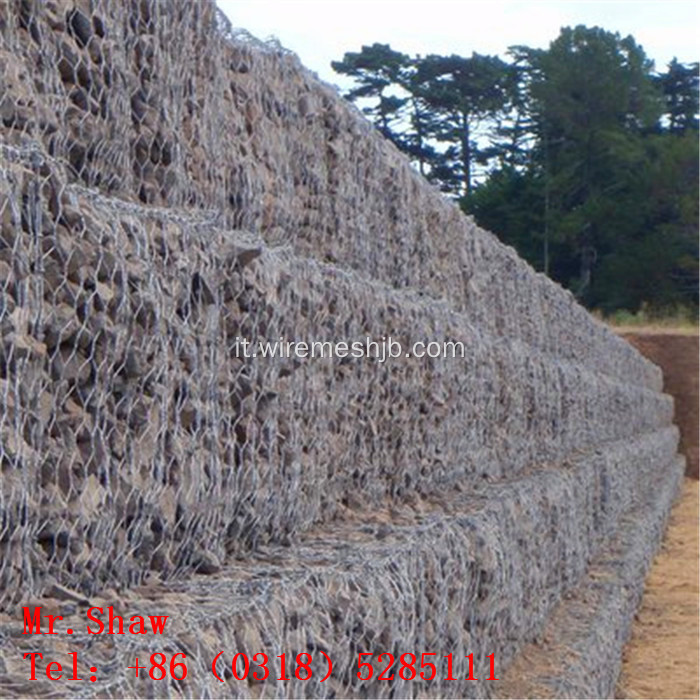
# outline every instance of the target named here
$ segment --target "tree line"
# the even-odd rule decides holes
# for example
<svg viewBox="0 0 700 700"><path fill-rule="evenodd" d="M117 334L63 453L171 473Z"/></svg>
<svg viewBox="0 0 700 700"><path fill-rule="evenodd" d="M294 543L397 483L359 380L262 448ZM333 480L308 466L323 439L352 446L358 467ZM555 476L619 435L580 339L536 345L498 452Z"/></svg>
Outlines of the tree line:
<svg viewBox="0 0 700 700"><path fill-rule="evenodd" d="M372 44L331 64L336 72L354 79L346 98L359 104L378 129L411 159L422 174L458 202L482 226L494 232L534 266L573 291L582 303L609 313L620 308L635 311L644 305L659 310L681 305L698 305L698 64L673 61L660 73L635 40L597 27L565 27L546 50L514 45L508 50L507 59L474 53L470 56L408 56L385 44Z"/></svg>

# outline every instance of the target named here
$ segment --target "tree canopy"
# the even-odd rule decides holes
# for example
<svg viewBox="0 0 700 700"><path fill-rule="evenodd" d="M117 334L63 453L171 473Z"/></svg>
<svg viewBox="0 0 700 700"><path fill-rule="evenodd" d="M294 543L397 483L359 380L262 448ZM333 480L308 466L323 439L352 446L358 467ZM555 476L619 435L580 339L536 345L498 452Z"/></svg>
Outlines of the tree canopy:
<svg viewBox="0 0 700 700"><path fill-rule="evenodd" d="M660 73L631 35L624 37L597 27L564 27L547 49L511 46L506 59L473 53L469 56L409 56L381 43L365 47L332 64L335 70L354 79L356 86L347 93L347 98L360 103L377 128L407 154L425 176L457 201L482 224L518 250L532 265L571 289L584 304L607 311L619 309L637 310L643 303L658 308L698 302L698 64L673 61Z"/></svg>

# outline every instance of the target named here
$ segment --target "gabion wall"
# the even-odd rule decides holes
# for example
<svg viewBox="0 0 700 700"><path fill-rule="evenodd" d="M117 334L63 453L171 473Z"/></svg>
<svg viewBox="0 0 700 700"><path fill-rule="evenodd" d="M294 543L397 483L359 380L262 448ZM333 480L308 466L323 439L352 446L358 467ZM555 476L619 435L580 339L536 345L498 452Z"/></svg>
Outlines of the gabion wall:
<svg viewBox="0 0 700 700"><path fill-rule="evenodd" d="M176 648L196 629L193 657L204 658L221 644L331 650L342 671L330 682L249 688L228 677L225 691L203 673L175 686L129 684L112 658L112 675L89 689L104 694L255 694L482 695L493 691L488 682L360 684L352 666L359 650L470 653L481 662L493 652L504 666L541 630L554 606L578 585L629 514L657 493L654 522L663 523L680 473L672 401L661 392L661 372L587 314L570 295L531 268L423 181L361 116L281 49L233 32L210 2L0 0L0 465L0 606L10 627L24 601L65 587L87 600L157 584L179 624L167 642ZM371 360L246 358L237 356L238 339L350 341L389 336L407 346L418 339L463 342L465 358ZM24 641L13 641L5 662L11 676ZM127 659L135 642L117 640L114 653ZM639 561L649 561L656 539L649 537ZM10 683L2 694L23 694Z"/></svg>

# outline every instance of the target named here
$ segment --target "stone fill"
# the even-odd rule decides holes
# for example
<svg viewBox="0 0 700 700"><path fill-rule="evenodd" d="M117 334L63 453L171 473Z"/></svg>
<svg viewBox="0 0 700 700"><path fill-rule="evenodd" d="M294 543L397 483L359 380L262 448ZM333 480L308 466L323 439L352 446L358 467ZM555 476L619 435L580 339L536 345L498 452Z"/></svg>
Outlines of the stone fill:
<svg viewBox="0 0 700 700"><path fill-rule="evenodd" d="M81 692L95 695L471 697L517 692L510 679L499 685L486 680L489 653L504 674L547 629L560 630L575 658L590 651L589 662L543 682L549 691L581 695L613 692L625 630L683 469L671 399L663 393L661 371L590 316L568 293L530 267L438 193L360 115L284 50L234 31L210 1L0 0L0 515L0 695L75 694L68 680L27 682L25 651L44 650L47 661L75 650L100 670ZM419 339L464 343L464 358L307 359L237 356L238 340L273 341L281 337L307 341L353 341L390 336L407 347ZM95 639L77 620L74 637L22 637L22 605L42 605L76 621L91 604L118 605L172 619L164 637ZM229 670L222 684L211 675L211 659L222 649L271 655L328 652L336 668L329 681L238 681ZM403 680L362 682L356 675L359 652L474 655L479 681ZM189 676L180 682L139 679L125 670L134 653L187 653ZM576 626L561 622L576 617L608 552L619 558L618 586L595 592L596 605L611 611L604 624L592 614Z"/></svg>

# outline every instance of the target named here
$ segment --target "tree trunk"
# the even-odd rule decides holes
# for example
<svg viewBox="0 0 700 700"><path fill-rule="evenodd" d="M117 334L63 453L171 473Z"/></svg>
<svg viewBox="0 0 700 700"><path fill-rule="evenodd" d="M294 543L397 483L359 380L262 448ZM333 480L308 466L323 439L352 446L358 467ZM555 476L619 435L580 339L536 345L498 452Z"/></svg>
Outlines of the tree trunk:
<svg viewBox="0 0 700 700"><path fill-rule="evenodd" d="M468 117L468 113L463 113L462 118L462 154L463 176L463 182L464 192L466 195L470 195L472 190L471 175L471 159L470 136L470 131Z"/></svg>

